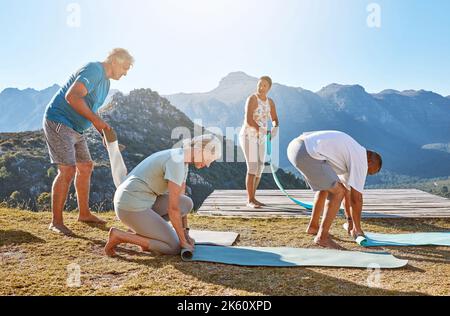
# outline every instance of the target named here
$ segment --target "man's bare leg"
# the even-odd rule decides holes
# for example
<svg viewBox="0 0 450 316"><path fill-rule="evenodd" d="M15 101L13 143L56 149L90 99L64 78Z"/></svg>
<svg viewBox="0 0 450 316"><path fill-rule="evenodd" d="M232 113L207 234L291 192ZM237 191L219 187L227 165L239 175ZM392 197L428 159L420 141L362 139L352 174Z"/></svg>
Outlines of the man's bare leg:
<svg viewBox="0 0 450 316"><path fill-rule="evenodd" d="M77 163L76 168L75 185L77 196L78 205L79 211L79 216L78 221L88 223L105 224L106 222L100 219L91 213L89 207L90 182L91 176L93 169L93 162L88 162L86 163Z"/></svg>
<svg viewBox="0 0 450 316"><path fill-rule="evenodd" d="M324 210L326 200L328 196L328 191L318 191L320 192L316 192L314 202L311 218L311 219L306 231L308 234L315 235L318 233L320 224L320 217L321 217Z"/></svg>
<svg viewBox="0 0 450 316"><path fill-rule="evenodd" d="M64 225L63 220L63 211L66 201L70 186L74 177L75 173L75 166L58 165L58 173L53 182L52 189L52 194L51 199L52 205L52 221L49 227L49 229L57 233L68 235L73 235L72 231Z"/></svg>
<svg viewBox="0 0 450 316"><path fill-rule="evenodd" d="M317 245L328 248L337 249L344 249L332 240L329 234L329 231L334 220L340 208L343 199L345 194L345 187L341 183L337 183L334 188L328 190L329 194L329 198L326 204L324 216L318 233L314 240Z"/></svg>

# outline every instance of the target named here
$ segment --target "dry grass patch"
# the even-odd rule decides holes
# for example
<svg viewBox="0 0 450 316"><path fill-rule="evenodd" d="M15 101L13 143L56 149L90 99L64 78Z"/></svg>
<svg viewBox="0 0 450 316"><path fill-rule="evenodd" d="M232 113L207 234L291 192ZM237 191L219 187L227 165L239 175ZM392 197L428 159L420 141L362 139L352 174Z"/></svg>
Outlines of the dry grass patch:
<svg viewBox="0 0 450 316"><path fill-rule="evenodd" d="M58 236L47 230L51 213L34 213L20 210L0 209L0 295L223 295L227 296L242 295L450 295L450 250L444 247L381 248L372 250L387 250L397 257L410 260L408 267L394 270L382 270L380 288L369 288L367 281L370 272L364 269L330 268L255 268L196 262L185 263L175 256L155 256L141 252L135 246L123 246L118 250L119 258L108 258L102 255L109 227L124 227L116 221L114 213L101 214L109 222L106 227L92 226L76 222L77 213L65 213L66 224L77 234L72 238ZM312 247L312 238L304 232L309 219L251 219L204 217L190 215L191 227L195 229L234 231L240 233L239 246L269 246ZM364 222L365 231L392 233L446 231L450 230L450 220L438 219L415 220L403 219L381 220L371 219ZM348 238L341 227L344 222L340 219L334 224L332 233L346 249L363 250ZM67 282L71 264L78 265L81 272L81 287L69 287Z"/></svg>

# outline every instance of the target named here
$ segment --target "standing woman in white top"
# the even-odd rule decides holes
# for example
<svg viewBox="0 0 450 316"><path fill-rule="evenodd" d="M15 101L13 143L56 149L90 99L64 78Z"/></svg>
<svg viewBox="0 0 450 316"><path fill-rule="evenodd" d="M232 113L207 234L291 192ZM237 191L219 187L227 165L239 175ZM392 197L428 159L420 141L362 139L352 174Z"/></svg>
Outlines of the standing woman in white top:
<svg viewBox="0 0 450 316"><path fill-rule="evenodd" d="M267 95L272 86L272 80L269 76L264 76L259 79L257 86L257 91L248 98L246 103L245 118L243 126L241 130L239 140L245 156L247 167L246 186L248 197L247 206L253 208L259 208L265 205L256 199L256 191L261 179L262 172L264 168L265 151L269 117L271 118L273 127L272 132L274 138L276 135L276 131L279 125L275 104Z"/></svg>

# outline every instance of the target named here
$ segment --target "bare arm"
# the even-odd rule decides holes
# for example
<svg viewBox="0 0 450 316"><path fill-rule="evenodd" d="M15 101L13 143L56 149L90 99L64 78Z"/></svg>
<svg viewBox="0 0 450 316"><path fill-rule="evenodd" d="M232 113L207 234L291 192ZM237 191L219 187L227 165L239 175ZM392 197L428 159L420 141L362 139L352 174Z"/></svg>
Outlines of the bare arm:
<svg viewBox="0 0 450 316"><path fill-rule="evenodd" d="M171 181L168 182L169 196L169 200L168 215L171 222L179 238L181 247L183 248L189 243L186 239L185 232L183 226L183 222L180 209L179 208L179 199L182 191L182 187L178 185Z"/></svg>
<svg viewBox="0 0 450 316"><path fill-rule="evenodd" d="M272 99L269 99L270 107L270 111L272 122L272 124L274 127L278 127L279 125L279 120L278 118L275 104Z"/></svg>
<svg viewBox="0 0 450 316"><path fill-rule="evenodd" d="M183 217L182 218L183 229L187 228L188 227L187 216ZM186 183L184 182L181 187L181 190L180 195L185 195L186 191Z"/></svg>
<svg viewBox="0 0 450 316"><path fill-rule="evenodd" d="M104 122L101 118L91 111L91 110L87 105L84 99L88 93L88 91L84 85L79 82L75 82L68 90L65 97L67 102L73 107L75 111L90 121L99 132L101 134L103 129L109 130L110 128L108 124Z"/></svg>
<svg viewBox="0 0 450 316"><path fill-rule="evenodd" d="M363 204L363 197L362 193L359 192L353 188L351 188L351 212L354 225L354 229L359 233L362 233L361 224L361 216Z"/></svg>

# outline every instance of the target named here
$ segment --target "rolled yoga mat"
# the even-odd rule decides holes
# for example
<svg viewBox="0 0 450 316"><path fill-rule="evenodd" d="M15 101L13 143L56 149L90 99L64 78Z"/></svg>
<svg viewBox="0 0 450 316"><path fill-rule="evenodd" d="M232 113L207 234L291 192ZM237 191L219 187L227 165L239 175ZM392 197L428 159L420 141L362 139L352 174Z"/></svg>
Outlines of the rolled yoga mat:
<svg viewBox="0 0 450 316"><path fill-rule="evenodd" d="M383 268L387 269L400 268L406 266L408 262L407 260L401 260L388 253L376 253L345 251L322 249L279 248L241 247L227 247L205 246L200 245L195 247L194 253L182 252L181 256L182 260L190 262L196 261L218 263L242 266L288 267L305 266L328 267L369 268Z"/></svg>
<svg viewBox="0 0 450 316"><path fill-rule="evenodd" d="M116 188L126 179L127 175L127 169L120 151L119 145L116 134L112 128L111 130L107 131L105 130L103 131L106 142L107 149L110 160L111 169L112 173L113 180Z"/></svg>
<svg viewBox="0 0 450 316"><path fill-rule="evenodd" d="M399 234L388 234L370 233L366 233L365 237L360 236L355 240L359 245L365 247L394 246L402 247L413 246L450 246L450 232L431 232L427 233L421 233ZM342 225L346 231L347 229L347 224Z"/></svg>
<svg viewBox="0 0 450 316"><path fill-rule="evenodd" d="M236 241L239 236L239 233L229 232L207 231L190 230L190 237L194 239L196 244L196 247L200 245L219 246L232 246ZM188 260L192 259L193 253L186 249L182 249L181 256L183 260Z"/></svg>

